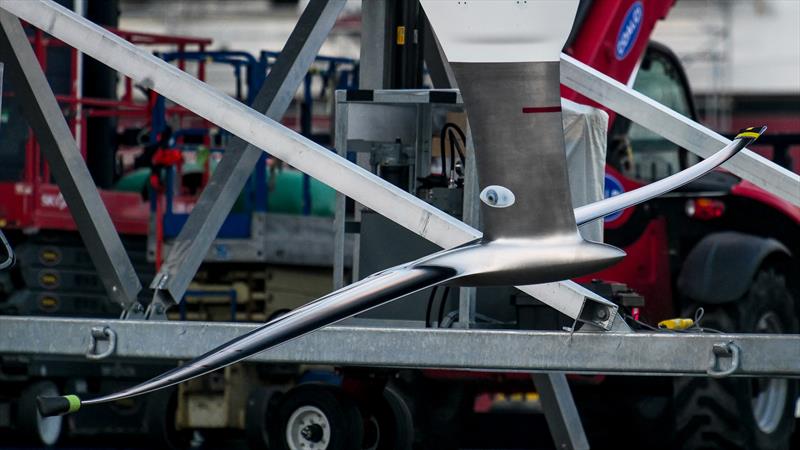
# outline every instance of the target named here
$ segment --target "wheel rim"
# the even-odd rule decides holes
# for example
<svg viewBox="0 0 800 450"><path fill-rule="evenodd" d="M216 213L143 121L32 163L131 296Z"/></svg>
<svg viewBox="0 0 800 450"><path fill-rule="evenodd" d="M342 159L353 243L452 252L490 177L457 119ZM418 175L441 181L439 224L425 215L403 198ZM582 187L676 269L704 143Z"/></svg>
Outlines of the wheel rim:
<svg viewBox="0 0 800 450"><path fill-rule="evenodd" d="M330 423L327 417L319 408L312 406L304 406L297 409L290 417L287 423L286 430L286 437L288 445L291 450L322 450L327 449L330 442Z"/></svg>
<svg viewBox="0 0 800 450"><path fill-rule="evenodd" d="M380 424L374 415L369 417L369 419L365 424L363 450L377 450L379 444L381 439L381 435Z"/></svg>
<svg viewBox="0 0 800 450"><path fill-rule="evenodd" d="M36 415L36 425L39 438L44 445L54 445L60 436L62 426L63 416L42 417L37 408ZM47 396L58 396L59 394L55 388L50 387L42 390L40 395Z"/></svg>
<svg viewBox="0 0 800 450"><path fill-rule="evenodd" d="M786 404L788 392L788 383L787 379L769 378L758 378L752 380L752 392L751 397L754 419L759 429L766 434L774 432L781 422ZM755 328L756 333L781 333L783 329L780 319L776 313L770 311L763 315L758 321Z"/></svg>

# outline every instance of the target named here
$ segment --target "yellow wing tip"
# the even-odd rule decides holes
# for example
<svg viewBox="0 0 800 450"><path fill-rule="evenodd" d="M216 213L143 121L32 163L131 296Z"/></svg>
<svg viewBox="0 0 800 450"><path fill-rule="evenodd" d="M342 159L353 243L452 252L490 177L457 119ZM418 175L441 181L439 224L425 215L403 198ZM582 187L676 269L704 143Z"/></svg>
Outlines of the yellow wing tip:
<svg viewBox="0 0 800 450"><path fill-rule="evenodd" d="M735 139L752 139L754 140L759 138L763 134L767 127L765 125L760 127L750 127L742 129L736 136Z"/></svg>

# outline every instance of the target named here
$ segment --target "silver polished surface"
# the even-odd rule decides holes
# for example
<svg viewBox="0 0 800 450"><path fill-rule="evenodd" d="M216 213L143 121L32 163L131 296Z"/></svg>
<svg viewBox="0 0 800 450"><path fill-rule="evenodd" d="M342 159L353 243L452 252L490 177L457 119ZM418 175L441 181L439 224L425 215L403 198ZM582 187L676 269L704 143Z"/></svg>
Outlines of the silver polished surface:
<svg viewBox="0 0 800 450"><path fill-rule="evenodd" d="M676 189L704 175L729 159L757 139L752 137L735 138L730 144L714 154L690 167L670 176L634 190L574 209L576 223L580 225L598 219L615 212L641 203ZM762 127L754 131L761 135L767 127Z"/></svg>
<svg viewBox="0 0 800 450"><path fill-rule="evenodd" d="M420 264L455 268L458 274L453 281L465 286L536 284L576 277L603 269L619 261L626 253L611 246L585 241L578 232L571 201L561 113L559 62L526 62L522 63L452 63L470 123L471 134L474 141L479 185L484 188L481 209L483 224L483 238L476 243L439 253ZM512 195L502 196L502 190L510 190Z"/></svg>
<svg viewBox="0 0 800 450"><path fill-rule="evenodd" d="M492 185L503 186L514 193L515 203L507 208L494 208L485 204L481 205L484 239L534 237L548 237L556 235L573 235L577 230L571 205L561 112L558 62L530 62L526 63L453 63L452 67L460 88L474 143L480 188ZM538 108L554 108L554 112L525 112L529 111L547 111Z"/></svg>
<svg viewBox="0 0 800 450"><path fill-rule="evenodd" d="M545 283L555 280L572 278L601 270L621 260L626 253L613 246L585 241L577 232L570 238L563 236L548 238L522 238L498 239L491 241L481 241L436 253L411 264L412 267L425 267L450 268L455 270L455 275L449 280L448 284L460 286L502 286Z"/></svg>

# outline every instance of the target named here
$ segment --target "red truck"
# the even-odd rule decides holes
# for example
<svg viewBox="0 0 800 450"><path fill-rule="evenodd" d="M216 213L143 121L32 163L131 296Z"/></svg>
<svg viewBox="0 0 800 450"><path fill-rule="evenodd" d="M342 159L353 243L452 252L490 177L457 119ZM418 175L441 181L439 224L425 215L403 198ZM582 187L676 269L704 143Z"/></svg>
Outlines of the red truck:
<svg viewBox="0 0 800 450"><path fill-rule="evenodd" d="M640 321L653 325L672 317L694 317L698 308L703 307L702 327L732 332L797 333L800 301L800 208L769 193L724 170L718 170L680 190L605 219L605 241L626 250L628 256L616 266L586 278L623 283L643 296L646 304L638 312ZM663 412L651 403L642 414L661 412L674 429L672 448L733 448L766 449L789 448L798 393L795 379L746 379L674 378L670 405L663 405ZM669 49L648 39L656 22L664 18L674 1L598 0L582 3L583 21L567 53L626 84L634 77L633 88L690 118L698 119L687 77L677 57ZM624 117L611 115L605 187L606 196L630 190L669 175L696 162L698 157ZM565 95L583 103L580 97L566 90ZM798 132L773 126L772 132ZM792 160L785 156L782 162L791 170Z"/></svg>

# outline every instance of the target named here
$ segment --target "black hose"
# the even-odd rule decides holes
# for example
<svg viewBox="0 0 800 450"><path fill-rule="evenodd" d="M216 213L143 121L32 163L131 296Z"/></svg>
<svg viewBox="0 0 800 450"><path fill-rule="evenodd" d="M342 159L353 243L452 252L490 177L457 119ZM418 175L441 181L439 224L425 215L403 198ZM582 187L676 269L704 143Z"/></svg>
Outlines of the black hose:
<svg viewBox="0 0 800 450"><path fill-rule="evenodd" d="M445 308L448 298L450 287L446 286L443 293L439 306L438 319L438 323L440 327L444 317L444 312Z"/></svg>
<svg viewBox="0 0 800 450"><path fill-rule="evenodd" d="M440 134L440 152L442 160L442 170L441 175L447 178L447 159L445 147L445 127Z"/></svg>
<svg viewBox="0 0 800 450"><path fill-rule="evenodd" d="M431 326L431 317L432 309L438 287L439 286L434 286L432 289L428 299L426 311L425 322L425 327L427 328Z"/></svg>
<svg viewBox="0 0 800 450"><path fill-rule="evenodd" d="M440 133L443 137L444 135L446 130L450 129L451 128L455 130L458 134L462 142L466 143L466 136L463 130L456 124L451 122L446 122L442 128L442 132Z"/></svg>
<svg viewBox="0 0 800 450"><path fill-rule="evenodd" d="M445 149L445 138L449 130L454 130L458 135L465 147L466 144L466 136L463 130L456 124L451 122L447 122L443 126L440 132L440 148L443 164L443 175L447 176L447 157ZM462 161L464 165L464 155L458 144L456 148ZM451 135L450 139L451 141L451 146L456 142ZM455 167L455 159L451 157L451 164Z"/></svg>
<svg viewBox="0 0 800 450"><path fill-rule="evenodd" d="M455 140L455 135L451 129L448 134L450 139L450 156L452 168L452 172L455 173L456 169L455 156L455 151L456 147ZM462 167L464 162L462 157ZM448 174L448 184L449 182L449 176Z"/></svg>

